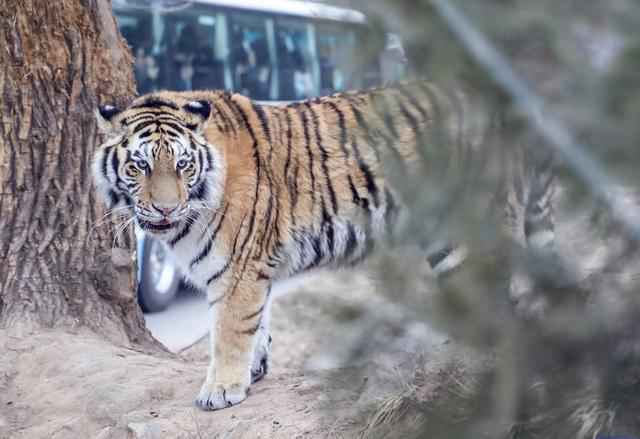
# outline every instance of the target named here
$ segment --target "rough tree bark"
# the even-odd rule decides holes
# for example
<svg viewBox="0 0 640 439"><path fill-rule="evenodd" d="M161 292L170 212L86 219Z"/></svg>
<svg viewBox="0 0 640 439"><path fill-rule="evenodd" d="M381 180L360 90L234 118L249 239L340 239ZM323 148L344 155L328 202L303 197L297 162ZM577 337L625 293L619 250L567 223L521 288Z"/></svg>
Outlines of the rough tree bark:
<svg viewBox="0 0 640 439"><path fill-rule="evenodd" d="M0 198L0 326L27 333L38 327L89 327L115 341L148 343L151 339L146 330L133 293L132 246L131 234L124 234L118 247L114 246L114 224L95 200L90 171L90 162L97 140L94 112L100 102L125 104L135 93L131 56L117 29L109 0L5 0L0 11Z"/></svg>

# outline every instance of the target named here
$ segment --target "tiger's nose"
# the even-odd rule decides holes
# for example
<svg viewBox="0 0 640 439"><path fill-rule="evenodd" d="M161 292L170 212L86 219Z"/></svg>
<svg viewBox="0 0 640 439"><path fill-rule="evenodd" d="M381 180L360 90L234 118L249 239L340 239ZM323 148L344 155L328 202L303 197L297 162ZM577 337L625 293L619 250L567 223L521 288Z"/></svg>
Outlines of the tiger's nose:
<svg viewBox="0 0 640 439"><path fill-rule="evenodd" d="M172 213L177 210L179 206L178 204L172 205L161 205L152 203L153 208L164 216L168 216Z"/></svg>

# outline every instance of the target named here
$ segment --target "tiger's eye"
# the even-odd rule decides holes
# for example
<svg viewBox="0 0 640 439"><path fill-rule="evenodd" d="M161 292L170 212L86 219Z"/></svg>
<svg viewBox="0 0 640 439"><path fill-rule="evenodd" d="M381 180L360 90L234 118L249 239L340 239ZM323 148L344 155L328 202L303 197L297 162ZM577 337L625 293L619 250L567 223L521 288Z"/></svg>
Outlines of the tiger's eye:
<svg viewBox="0 0 640 439"><path fill-rule="evenodd" d="M147 173L146 172L149 170L149 164L144 160L137 160L135 163L136 167L143 172Z"/></svg>
<svg viewBox="0 0 640 439"><path fill-rule="evenodd" d="M179 159L176 164L176 168L179 170L183 170L187 168L189 166L189 162L188 161L184 159Z"/></svg>

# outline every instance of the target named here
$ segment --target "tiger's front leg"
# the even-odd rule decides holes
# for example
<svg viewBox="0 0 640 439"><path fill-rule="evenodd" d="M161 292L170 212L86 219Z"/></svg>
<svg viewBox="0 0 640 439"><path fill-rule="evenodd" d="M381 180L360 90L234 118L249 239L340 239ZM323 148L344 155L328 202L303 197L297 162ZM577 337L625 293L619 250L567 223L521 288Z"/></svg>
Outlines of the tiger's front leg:
<svg viewBox="0 0 640 439"><path fill-rule="evenodd" d="M269 285L268 281L262 280L255 281L255 275L252 279L243 278L236 283L232 280L224 295L218 298L210 297L210 311L212 315L212 325L210 331L210 361L206 378L196 399L196 405L205 410L216 410L232 406L246 399L250 384L257 379L256 373L266 373L266 358L268 347L262 345L268 342L268 330L262 320L268 321L267 311L269 307L267 302ZM255 371L256 363L264 366L264 370ZM256 354L265 356L265 358L255 358Z"/></svg>

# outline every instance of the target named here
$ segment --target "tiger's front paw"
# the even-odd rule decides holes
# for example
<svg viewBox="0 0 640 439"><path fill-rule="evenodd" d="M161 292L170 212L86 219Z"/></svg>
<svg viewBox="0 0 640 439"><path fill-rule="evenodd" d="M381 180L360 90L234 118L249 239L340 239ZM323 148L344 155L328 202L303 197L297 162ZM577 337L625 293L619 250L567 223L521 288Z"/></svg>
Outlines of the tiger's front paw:
<svg viewBox="0 0 640 439"><path fill-rule="evenodd" d="M240 383L227 385L219 383L212 383L205 381L197 397L195 402L198 407L204 410L217 410L233 406L243 401L247 397L249 386Z"/></svg>

